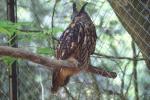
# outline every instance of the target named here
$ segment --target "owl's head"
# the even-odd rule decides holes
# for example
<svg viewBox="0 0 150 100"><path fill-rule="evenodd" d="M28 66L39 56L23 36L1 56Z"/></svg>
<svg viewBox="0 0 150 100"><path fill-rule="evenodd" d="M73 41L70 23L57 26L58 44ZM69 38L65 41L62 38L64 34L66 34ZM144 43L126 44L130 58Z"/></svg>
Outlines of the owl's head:
<svg viewBox="0 0 150 100"><path fill-rule="evenodd" d="M71 18L71 20L75 20L74 19L82 14L88 14L85 12L85 8L88 3L86 2L81 8L79 12L76 7L76 3L73 3L73 12Z"/></svg>

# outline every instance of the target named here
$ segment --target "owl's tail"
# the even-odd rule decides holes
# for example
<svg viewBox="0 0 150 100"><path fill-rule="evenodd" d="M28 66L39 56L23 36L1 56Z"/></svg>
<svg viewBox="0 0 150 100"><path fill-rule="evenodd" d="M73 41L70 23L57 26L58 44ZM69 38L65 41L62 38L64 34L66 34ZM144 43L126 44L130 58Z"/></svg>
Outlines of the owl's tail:
<svg viewBox="0 0 150 100"><path fill-rule="evenodd" d="M75 67L67 67L69 68L63 67L65 68L62 67L60 68L58 68L54 70L52 77L52 84L51 91L52 93L56 93L59 89L59 88L64 86L68 84L69 81L71 76L78 73L79 72L81 71L77 68Z"/></svg>

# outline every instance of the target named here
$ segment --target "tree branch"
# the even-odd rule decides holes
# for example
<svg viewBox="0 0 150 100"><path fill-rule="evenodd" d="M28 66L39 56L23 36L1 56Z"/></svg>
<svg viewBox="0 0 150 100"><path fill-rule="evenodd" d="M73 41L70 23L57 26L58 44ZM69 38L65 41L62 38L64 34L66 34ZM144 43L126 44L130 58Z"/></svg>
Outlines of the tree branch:
<svg viewBox="0 0 150 100"><path fill-rule="evenodd" d="M88 69L82 69L79 67L75 67L75 65L74 64L69 62L66 60L59 60L52 58L50 58L39 55L36 54L28 51L26 51L22 49L9 47L7 46L0 46L0 55L3 56L8 56L12 57L17 58L25 59L33 62L39 64L46 66L48 67L46 68L53 69L58 68L62 66L64 67L62 68L67 68L72 70L83 71L90 72L92 73L101 75L105 77L114 78L117 76L115 72L112 72L106 71L97 67L95 67L91 65L88 67L86 68ZM71 66L73 67L68 67Z"/></svg>

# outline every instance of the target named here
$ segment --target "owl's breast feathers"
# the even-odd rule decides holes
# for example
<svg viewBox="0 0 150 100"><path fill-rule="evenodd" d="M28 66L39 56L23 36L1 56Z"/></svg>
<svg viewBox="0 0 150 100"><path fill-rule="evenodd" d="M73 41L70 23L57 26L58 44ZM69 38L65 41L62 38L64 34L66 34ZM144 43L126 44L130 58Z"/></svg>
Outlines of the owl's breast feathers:
<svg viewBox="0 0 150 100"><path fill-rule="evenodd" d="M90 55L94 52L95 48L96 38L96 34L95 27L90 18L86 19L83 15L83 17L79 16L81 17L77 18L74 20L72 22L69 26L63 33L60 38L59 43L57 47L57 50L56 55L57 59L60 59L65 60L69 58L70 57L72 57L76 59L81 63L83 62L80 62L81 56L82 55L86 53L88 53L88 55ZM84 50L85 49L87 50ZM83 52L84 51L86 52Z"/></svg>

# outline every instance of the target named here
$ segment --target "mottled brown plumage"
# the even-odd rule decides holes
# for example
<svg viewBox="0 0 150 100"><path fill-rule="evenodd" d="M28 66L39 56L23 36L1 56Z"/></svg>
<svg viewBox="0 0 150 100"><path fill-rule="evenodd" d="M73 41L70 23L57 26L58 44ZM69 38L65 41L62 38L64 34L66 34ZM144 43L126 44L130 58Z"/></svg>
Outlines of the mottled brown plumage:
<svg viewBox="0 0 150 100"><path fill-rule="evenodd" d="M76 63L78 67L87 67L89 63L90 57L90 55L94 52L95 48L96 40L96 32L95 27L91 19L84 9L87 4L88 3L84 4L80 11L78 12L76 8L76 4L74 2L73 4L73 8L72 21L71 23L63 33L60 38L59 41L56 52L56 55L57 59L66 60L67 60L73 63ZM72 70L65 68L62 67L55 70L54 69L52 80L52 92L57 92L58 88L64 86L69 82L69 78L73 75L79 72L79 71Z"/></svg>

